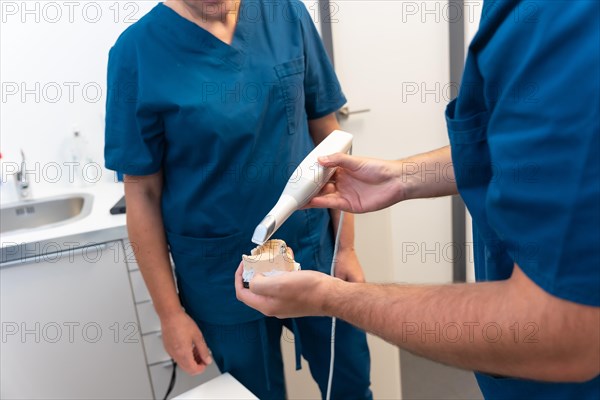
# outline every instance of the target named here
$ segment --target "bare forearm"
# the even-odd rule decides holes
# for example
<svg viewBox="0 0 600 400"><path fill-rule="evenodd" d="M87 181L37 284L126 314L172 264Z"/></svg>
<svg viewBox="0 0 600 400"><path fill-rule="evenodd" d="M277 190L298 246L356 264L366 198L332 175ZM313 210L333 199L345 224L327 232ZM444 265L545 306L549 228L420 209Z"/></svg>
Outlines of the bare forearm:
<svg viewBox="0 0 600 400"><path fill-rule="evenodd" d="M178 298L175 283L173 278L160 207L160 197L155 196L135 186L135 182L126 183L126 194L128 207L127 212L127 223L129 236L143 277L153 301L154 307L161 318L181 310L181 305Z"/></svg>
<svg viewBox="0 0 600 400"><path fill-rule="evenodd" d="M443 363L467 369L502 375L540 380L561 381L579 381L594 378L594 365L598 365L598 312L591 312L584 320L558 311L567 302L547 296L525 296L521 284L510 280L491 283L433 286L369 285L350 285L335 280L324 308L325 313L335 315L412 352Z"/></svg>
<svg viewBox="0 0 600 400"><path fill-rule="evenodd" d="M412 199L438 197L457 194L457 190L451 156L450 147L447 146L442 148L401 160L395 162L399 172L400 184L405 194L405 200Z"/></svg>

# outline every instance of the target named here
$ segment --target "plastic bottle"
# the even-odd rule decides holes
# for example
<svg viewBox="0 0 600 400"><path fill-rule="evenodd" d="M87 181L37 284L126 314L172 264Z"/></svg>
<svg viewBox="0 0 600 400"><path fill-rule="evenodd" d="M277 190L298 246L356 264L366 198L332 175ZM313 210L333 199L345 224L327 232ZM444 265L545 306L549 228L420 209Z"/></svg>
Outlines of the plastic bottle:
<svg viewBox="0 0 600 400"><path fill-rule="evenodd" d="M79 130L74 127L73 134L70 140L68 160L69 174L68 173L69 182L79 186L89 185L94 177L89 177L87 176L89 165L92 161L87 149L87 143Z"/></svg>

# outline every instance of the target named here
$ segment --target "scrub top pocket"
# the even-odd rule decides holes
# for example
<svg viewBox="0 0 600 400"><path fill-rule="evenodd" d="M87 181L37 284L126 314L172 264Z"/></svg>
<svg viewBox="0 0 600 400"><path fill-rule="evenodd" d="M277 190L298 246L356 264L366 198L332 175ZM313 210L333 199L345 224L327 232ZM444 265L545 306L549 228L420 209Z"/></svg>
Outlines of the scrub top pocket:
<svg viewBox="0 0 600 400"><path fill-rule="evenodd" d="M252 247L250 241L241 232L223 237L213 238L201 238L167 232L170 251L174 261L180 299L187 313L197 319L213 323L230 323L255 319L261 315L257 312L253 312L244 304L235 300L234 274L242 258L242 254L247 254Z"/></svg>
<svg viewBox="0 0 600 400"><path fill-rule="evenodd" d="M487 186L492 178L492 165L487 140L487 127L489 119L489 115L488 111L479 113L464 119L455 119L455 113L456 99L447 106L446 113L446 119L451 146L452 158L455 174L456 181L459 189L468 188L474 188L482 186Z"/></svg>
<svg viewBox="0 0 600 400"><path fill-rule="evenodd" d="M292 135L296 133L300 125L307 119L305 107L305 93L304 89L305 57L300 57L295 59L275 66L274 68L278 79L278 83L285 106L288 125L288 134Z"/></svg>
<svg viewBox="0 0 600 400"><path fill-rule="evenodd" d="M234 260L241 261L241 256L251 244L248 240L243 240L241 232L223 237L211 238L201 238L167 232L169 247L175 263L176 272L186 276L195 285L231 285L234 273L237 267ZM225 269L230 270L232 276L226 276L222 273Z"/></svg>

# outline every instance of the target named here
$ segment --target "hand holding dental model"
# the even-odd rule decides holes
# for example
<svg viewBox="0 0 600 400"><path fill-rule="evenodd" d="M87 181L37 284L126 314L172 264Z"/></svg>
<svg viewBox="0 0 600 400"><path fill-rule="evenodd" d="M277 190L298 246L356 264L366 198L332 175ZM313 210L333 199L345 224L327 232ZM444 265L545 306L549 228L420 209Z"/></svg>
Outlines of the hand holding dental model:
<svg viewBox="0 0 600 400"><path fill-rule="evenodd" d="M317 316L327 315L324 309L324 302L327 298L327 290L332 289L331 282L337 281L342 282L340 279L331 277L320 272L307 270L290 273L282 273L275 276L266 276L257 273L250 282L251 290L248 290L243 278L245 270L242 262L235 274L235 285L238 299L250 306L258 309L265 314L285 318L299 317L308 315Z"/></svg>

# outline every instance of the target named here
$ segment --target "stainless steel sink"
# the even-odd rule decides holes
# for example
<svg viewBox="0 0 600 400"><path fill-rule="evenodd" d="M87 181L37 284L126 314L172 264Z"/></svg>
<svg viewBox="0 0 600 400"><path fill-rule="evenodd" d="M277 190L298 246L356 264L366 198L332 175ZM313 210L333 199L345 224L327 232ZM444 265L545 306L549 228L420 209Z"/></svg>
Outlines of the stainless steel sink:
<svg viewBox="0 0 600 400"><path fill-rule="evenodd" d="M53 227L73 222L90 214L92 208L93 196L89 194L71 194L66 195L26 201L6 205L0 209L0 233L5 233L22 230Z"/></svg>

